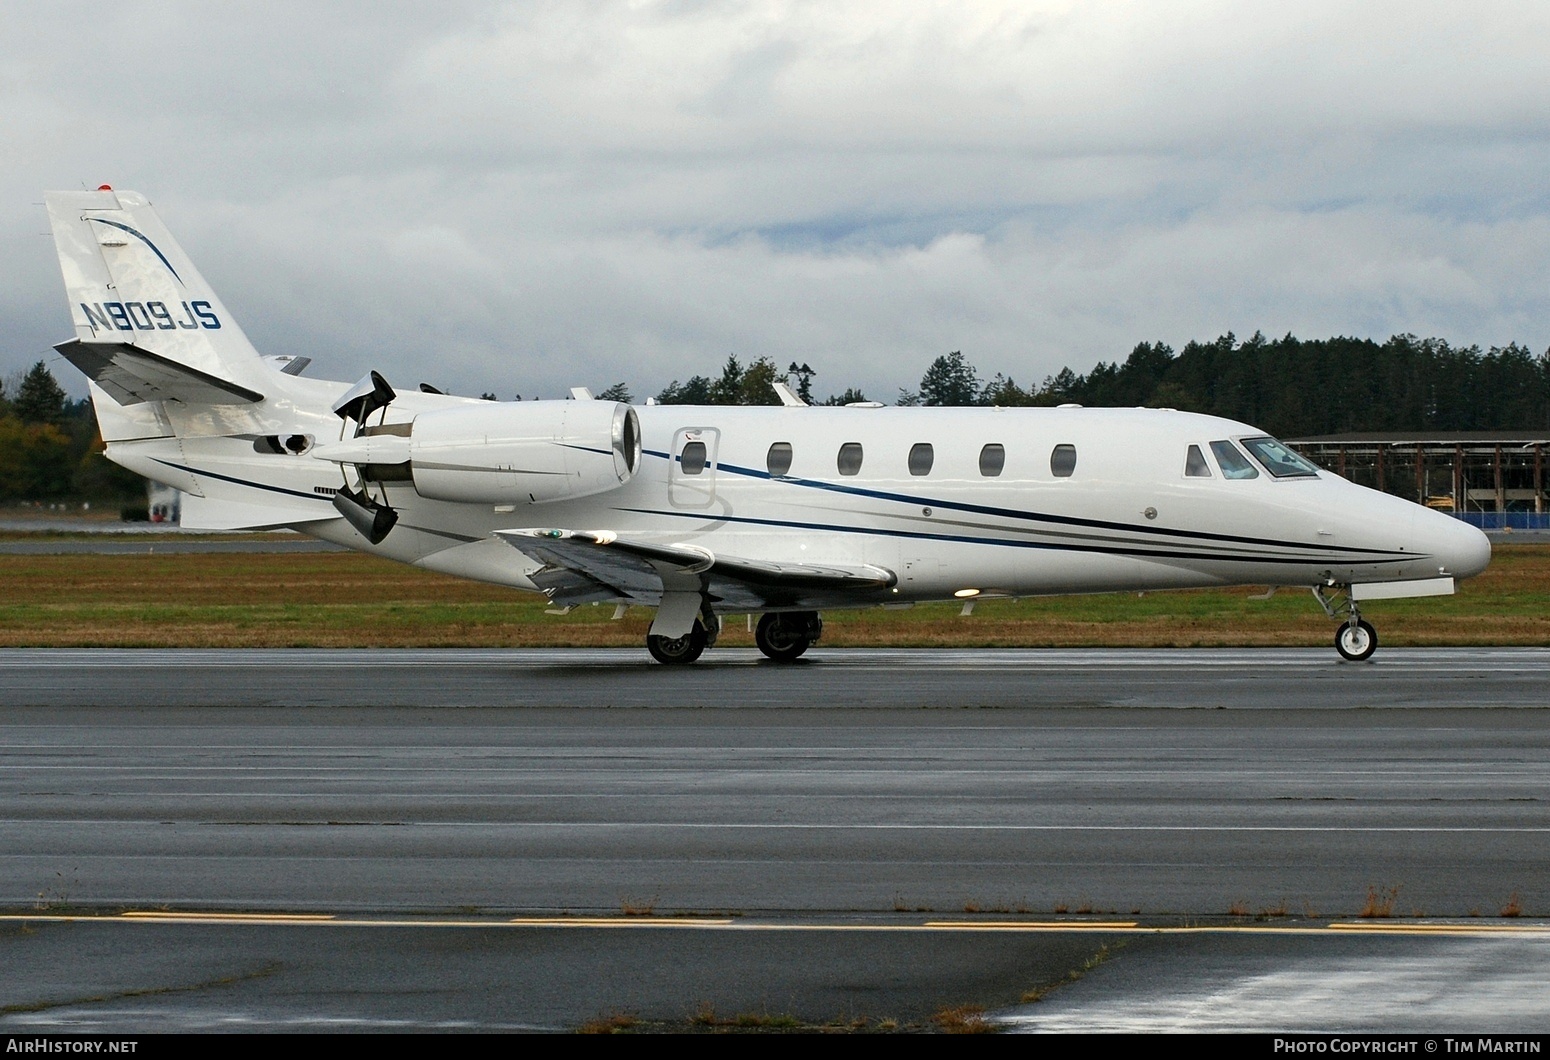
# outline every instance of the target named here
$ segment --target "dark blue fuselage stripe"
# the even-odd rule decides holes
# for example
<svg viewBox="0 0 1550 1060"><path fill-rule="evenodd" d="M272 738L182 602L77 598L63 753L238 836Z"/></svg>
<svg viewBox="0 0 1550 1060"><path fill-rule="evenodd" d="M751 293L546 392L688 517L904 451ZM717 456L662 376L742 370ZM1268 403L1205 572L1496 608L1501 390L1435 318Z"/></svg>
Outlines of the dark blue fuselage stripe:
<svg viewBox="0 0 1550 1060"><path fill-rule="evenodd" d="M1258 545L1336 553L1355 551L1386 558L1393 557L1413 558L1412 554L1378 549L1343 549L1339 546L1301 543L1198 531L1176 530L1049 514L905 495L814 480L771 476L768 472L726 464L717 464L718 469L752 478L778 481L787 484L857 496L1005 518L1135 533L1223 542L1238 545ZM647 450L645 454L671 460L670 454Z"/></svg>
<svg viewBox="0 0 1550 1060"><path fill-rule="evenodd" d="M118 222L98 217L88 217L87 220L108 225L126 232L136 237L146 244L157 256L178 281L182 284L181 278L166 257L155 244L144 235L133 228Z"/></svg>
<svg viewBox="0 0 1550 1060"><path fill-rule="evenodd" d="M245 486L303 498L324 503L331 503L328 498L322 497L314 493L307 493L212 472L178 464L156 458L158 462L175 469L199 476L205 476Z"/></svg>
<svg viewBox="0 0 1550 1060"><path fill-rule="evenodd" d="M708 518L704 513L666 511L650 509L625 508L617 510L643 514L767 526L794 529L846 533L907 539L990 545L994 546L1051 551L1074 551L1136 557L1231 563L1269 563L1287 565L1311 565L1331 561L1329 556L1316 556L1299 558L1251 554L1241 556L1131 547L1014 540L877 528L720 515ZM1383 558L1346 559L1335 560L1340 565L1367 565L1391 562ZM1408 558L1425 558L1408 554Z"/></svg>

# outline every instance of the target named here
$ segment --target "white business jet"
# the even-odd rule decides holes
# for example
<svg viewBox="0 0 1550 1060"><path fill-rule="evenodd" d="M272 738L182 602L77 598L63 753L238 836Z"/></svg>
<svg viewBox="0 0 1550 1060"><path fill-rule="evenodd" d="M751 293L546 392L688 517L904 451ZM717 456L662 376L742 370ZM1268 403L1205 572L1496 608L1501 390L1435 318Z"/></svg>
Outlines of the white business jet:
<svg viewBox="0 0 1550 1060"><path fill-rule="evenodd" d="M1446 594L1488 565L1491 547L1479 530L1422 506L1345 482L1245 423L1164 409L807 407L783 388L784 407L649 406L597 401L579 387L571 399L501 403L446 395L427 385L401 393L374 371L354 385L303 378L309 357L261 357L140 194L103 189L46 195L77 336L56 349L86 375L109 458L144 476L183 491L185 528L258 530L282 527L434 571L540 592L562 609L590 602L655 607L646 647L660 663L689 664L714 644L724 617L757 614L756 644L771 660L796 660L821 636L821 610L988 598L1257 584L1307 587L1339 627L1335 646L1347 660L1367 659L1378 640L1359 610L1364 600Z"/></svg>

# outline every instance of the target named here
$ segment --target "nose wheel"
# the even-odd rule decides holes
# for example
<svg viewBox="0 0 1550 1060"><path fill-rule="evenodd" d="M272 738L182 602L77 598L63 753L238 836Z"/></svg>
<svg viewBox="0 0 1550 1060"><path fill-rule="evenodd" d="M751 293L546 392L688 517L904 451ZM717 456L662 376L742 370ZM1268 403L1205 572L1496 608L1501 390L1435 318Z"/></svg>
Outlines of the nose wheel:
<svg viewBox="0 0 1550 1060"><path fill-rule="evenodd" d="M1340 655L1348 661L1362 661L1368 659L1377 648L1377 637L1374 627L1364 620L1359 619L1353 624L1348 622L1340 627L1335 638L1335 645Z"/></svg>
<svg viewBox="0 0 1550 1060"><path fill-rule="evenodd" d="M1363 661L1371 657L1377 648L1378 640L1374 627L1360 617L1356 601L1352 598L1348 587L1330 586L1338 591L1344 590L1341 595L1333 596L1326 592L1326 586L1314 586L1313 595L1327 615L1342 622L1335 636L1335 645L1339 654L1348 661Z"/></svg>

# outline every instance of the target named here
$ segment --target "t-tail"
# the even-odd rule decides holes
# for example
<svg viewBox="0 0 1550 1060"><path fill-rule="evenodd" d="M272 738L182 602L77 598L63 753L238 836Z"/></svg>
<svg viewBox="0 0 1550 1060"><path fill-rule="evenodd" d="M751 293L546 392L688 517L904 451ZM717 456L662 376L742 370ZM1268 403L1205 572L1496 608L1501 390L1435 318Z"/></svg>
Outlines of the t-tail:
<svg viewBox="0 0 1550 1060"><path fill-rule="evenodd" d="M299 454L332 427L327 405L343 386L295 378L307 357L261 357L142 195L103 187L95 191L44 193L76 336L55 349L86 375L108 458L147 478L183 492L182 525L204 529L251 529L298 525L339 517L325 494L317 490L317 470ZM297 459L264 462L258 452L285 451Z"/></svg>
<svg viewBox="0 0 1550 1060"><path fill-rule="evenodd" d="M46 193L45 198L77 337L55 348L122 407L167 399L192 404L239 404L261 400L267 371L255 349L142 195L103 188L96 191Z"/></svg>

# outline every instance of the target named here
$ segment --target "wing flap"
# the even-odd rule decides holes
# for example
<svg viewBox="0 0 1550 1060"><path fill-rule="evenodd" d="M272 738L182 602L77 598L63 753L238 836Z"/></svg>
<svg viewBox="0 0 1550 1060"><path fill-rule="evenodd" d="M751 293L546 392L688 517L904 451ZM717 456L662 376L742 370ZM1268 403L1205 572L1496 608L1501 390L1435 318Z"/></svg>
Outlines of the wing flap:
<svg viewBox="0 0 1550 1060"><path fill-rule="evenodd" d="M516 529L496 531L496 535L545 567L530 578L561 602L572 603L570 591L610 587L619 598L655 604L665 591L699 591L732 608L753 610L773 606L817 606L827 599L864 597L872 592L881 597L897 580L893 572L871 565L825 565L792 563L718 555L696 545L652 542L603 531L579 531L559 529Z"/></svg>
<svg viewBox="0 0 1550 1060"><path fill-rule="evenodd" d="M56 350L121 405L170 400L190 404L242 404L263 401L263 394L172 360L131 344L87 342L78 339L56 345Z"/></svg>

